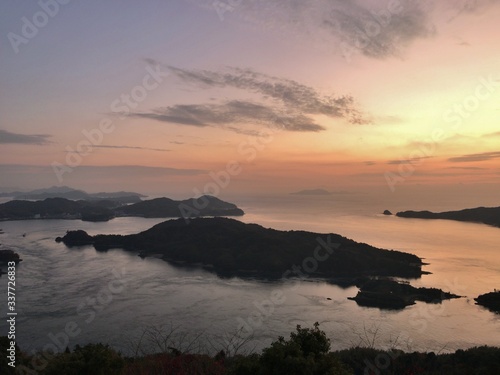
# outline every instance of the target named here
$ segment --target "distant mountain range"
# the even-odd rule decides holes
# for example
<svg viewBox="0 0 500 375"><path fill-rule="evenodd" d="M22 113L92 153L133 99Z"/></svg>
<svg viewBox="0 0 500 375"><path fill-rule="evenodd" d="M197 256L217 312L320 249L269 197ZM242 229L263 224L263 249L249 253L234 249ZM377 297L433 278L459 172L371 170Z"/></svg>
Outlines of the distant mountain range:
<svg viewBox="0 0 500 375"><path fill-rule="evenodd" d="M398 212L395 216L406 218L435 219L444 219L467 222L483 223L489 225L500 227L500 207L481 207L477 208L466 209L457 211L450 211L438 213L434 213L429 211L410 211Z"/></svg>
<svg viewBox="0 0 500 375"><path fill-rule="evenodd" d="M49 188L39 189L26 192L16 191L12 192L0 193L0 197L13 197L14 199L41 200L49 198L64 198L72 200L98 200L102 199L113 200L117 200L123 203L131 203L138 202L146 196L135 192L123 192L125 191L105 193L107 192L93 193L88 193L82 190L75 189L65 186L54 186Z"/></svg>
<svg viewBox="0 0 500 375"><path fill-rule="evenodd" d="M203 196L199 198L178 201L167 198L160 198L143 201L127 205L117 199L72 200L64 198L47 198L39 201L15 200L0 204L0 220L52 219L80 219L86 221L106 221L115 217L128 216L155 218L215 216L240 216L245 213L235 205L211 196Z"/></svg>

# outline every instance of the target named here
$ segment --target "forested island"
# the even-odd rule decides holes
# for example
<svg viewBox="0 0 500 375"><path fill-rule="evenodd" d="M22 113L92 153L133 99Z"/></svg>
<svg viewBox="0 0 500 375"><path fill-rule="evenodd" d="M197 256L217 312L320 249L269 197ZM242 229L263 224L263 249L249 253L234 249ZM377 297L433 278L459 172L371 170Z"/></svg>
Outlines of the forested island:
<svg viewBox="0 0 500 375"><path fill-rule="evenodd" d="M191 265L200 265L222 276L259 276L275 278L281 278L284 273L288 276L300 276L299 271L292 271L295 265L310 276L327 278L367 276L392 276L417 278L422 275L422 260L415 255L398 251L379 249L363 243L359 243L336 234L323 234L301 231L283 231L268 229L256 224L246 224L233 219L223 218L199 218L191 220L187 225L184 219L165 221L137 234L127 235L101 235L91 236L83 231L70 231L63 237L57 239L69 246L93 245L96 250L103 251L113 248L119 248L137 252L144 256L160 254L163 259L173 263Z"/></svg>
<svg viewBox="0 0 500 375"><path fill-rule="evenodd" d="M204 196L180 201L165 198L160 198L142 201L131 204L125 204L118 199L71 200L64 198L48 198L39 201L15 200L0 204L0 220L52 219L80 219L86 221L107 221L115 217L129 216L153 218L214 216L240 216L245 213L235 205L211 196Z"/></svg>
<svg viewBox="0 0 500 375"><path fill-rule="evenodd" d="M119 248L137 253L143 258L154 255L176 266L200 267L223 277L255 278L276 280L284 278L319 278L343 287L357 285L361 290L354 299L359 305L384 309L400 309L412 304L417 300L427 302L438 302L458 296L433 288L414 288L409 283L393 281L391 277L418 278L424 274L422 260L415 255L398 251L381 249L349 239L337 234L324 234L302 231L282 231L265 228L256 224L246 224L230 218L195 218L186 223L183 219L165 221L137 234L125 235L90 235L83 230L69 231L63 236L55 239L69 247L92 245L98 251L106 251L113 248Z"/></svg>
<svg viewBox="0 0 500 375"><path fill-rule="evenodd" d="M479 207L477 208L465 209L457 211L451 211L436 213L428 211L410 211L398 212L395 216L406 218L435 219L443 219L467 222L483 223L491 226L500 227L500 207Z"/></svg>
<svg viewBox="0 0 500 375"><path fill-rule="evenodd" d="M361 289L356 296L348 299L355 300L359 306L376 307L383 309L397 310L405 308L407 306L415 304L416 300L428 303L440 303L444 300L456 298L460 298L460 296L434 288L426 288L422 287L418 288L412 286L408 283L403 282L399 282L389 279L370 279L360 280L356 285Z"/></svg>

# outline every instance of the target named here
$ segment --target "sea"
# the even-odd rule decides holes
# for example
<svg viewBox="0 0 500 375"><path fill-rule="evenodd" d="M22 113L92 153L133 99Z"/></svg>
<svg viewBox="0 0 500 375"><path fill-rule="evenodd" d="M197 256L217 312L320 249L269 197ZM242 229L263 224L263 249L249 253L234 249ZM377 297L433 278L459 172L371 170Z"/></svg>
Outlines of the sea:
<svg viewBox="0 0 500 375"><path fill-rule="evenodd" d="M441 210L467 208L461 199L451 197L419 202L407 199L377 200L364 193L338 192L330 195L313 196L299 195L266 195L225 199L238 204L246 213L239 220L281 230L306 230L324 234L335 233L381 248L409 252L423 258L428 274L408 282L417 287L436 287L463 297L436 304L417 303L402 310L392 311L361 307L347 298L356 296L357 287L344 288L304 275L294 279L278 281L219 277L203 269L176 266L156 258L141 259L137 254L117 249L99 253L91 246L68 248L54 239L70 230L82 229L91 234L128 234L140 232L164 220L124 217L101 223L83 222L79 220L32 220L0 222L3 232L0 236L1 248L14 250L24 259L15 269L15 342L24 350L31 353L37 350L57 350L98 342L110 345L126 355L144 354L175 347L185 352L212 353L222 349L230 353L258 352L281 336L287 337L299 325L310 329L316 321L330 339L333 351L359 345L388 349L442 353L483 345L500 345L500 315L475 304L474 297L500 288L500 228L479 224L440 220L407 219L383 215L383 210L424 209ZM11 326L7 322L7 274L0 276L0 336L6 336ZM316 245L311 243L311 255Z"/></svg>

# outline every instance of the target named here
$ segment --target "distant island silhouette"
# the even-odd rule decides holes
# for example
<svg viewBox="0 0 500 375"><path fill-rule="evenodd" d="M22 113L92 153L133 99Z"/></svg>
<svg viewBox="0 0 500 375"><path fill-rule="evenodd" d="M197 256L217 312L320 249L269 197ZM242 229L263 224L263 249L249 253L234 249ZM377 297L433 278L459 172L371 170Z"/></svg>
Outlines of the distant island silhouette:
<svg viewBox="0 0 500 375"><path fill-rule="evenodd" d="M145 198L146 196L139 193L122 191L118 192L110 192L88 193L82 190L74 189L67 186L55 186L48 188L38 189L26 192L16 191L12 192L0 193L0 197L12 197L19 200L41 200L49 198L64 198L72 200L100 200L105 199L118 201L122 203L135 203L141 201L141 198Z"/></svg>
<svg viewBox="0 0 500 375"><path fill-rule="evenodd" d="M289 193L292 195L331 195L332 193L326 190L322 189L312 189L308 190L303 190L296 192Z"/></svg>
<svg viewBox="0 0 500 375"><path fill-rule="evenodd" d="M497 227L500 227L500 207L479 207L477 208L473 208L456 211L451 211L436 213L428 211L410 211L398 212L395 216L406 218L433 219L443 219L467 222L481 223Z"/></svg>
<svg viewBox="0 0 500 375"><path fill-rule="evenodd" d="M55 219L80 219L86 221L107 221L115 217L129 216L153 218L168 218L210 216L240 216L245 213L235 205L211 196L203 196L201 197L178 201L167 198L160 198L142 201L126 205L118 199L71 200L64 198L49 198L39 201L15 200L0 204L0 220Z"/></svg>

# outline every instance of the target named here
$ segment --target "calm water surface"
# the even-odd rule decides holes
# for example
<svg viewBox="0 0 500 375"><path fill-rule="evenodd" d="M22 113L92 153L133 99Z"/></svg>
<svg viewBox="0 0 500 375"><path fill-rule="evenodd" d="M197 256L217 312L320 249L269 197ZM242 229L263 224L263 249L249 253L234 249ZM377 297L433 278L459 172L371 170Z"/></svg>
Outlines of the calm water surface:
<svg viewBox="0 0 500 375"><path fill-rule="evenodd" d="M262 348L281 335L287 336L298 324L309 326L318 321L331 339L333 349L346 348L359 343L377 329L376 346L387 347L396 341L399 348L410 350L447 351L479 345L500 345L500 317L474 304L473 297L500 287L500 229L482 225L439 220L430 221L383 216L378 213L386 206L384 202L367 204L363 197L353 195L338 197L290 197L235 201L247 214L240 220L278 229L300 229L325 233L334 232L378 247L408 251L423 258L430 264L424 269L433 273L411 283L416 286L438 287L465 297L435 305L420 303L397 312L360 307L346 298L356 295L355 287L345 289L316 280L289 281L276 283L237 279L221 279L205 271L174 267L158 259L141 259L135 254L116 249L102 254L89 247L69 249L53 240L71 229L83 229L92 234L105 233L128 234L145 230L163 219L119 218L106 223L55 220L1 222L0 226L5 232L0 238L3 248L11 248L20 254L24 260L17 268L17 342L26 350L42 348L53 341L69 322L77 325L78 334L70 339L69 346L91 342L106 342L125 352L132 352L147 327L173 326L177 328L178 340L186 343L201 334L197 342L206 350L212 350L240 328L252 331L252 340L247 346L248 350ZM0 278L0 315L6 316L7 277ZM271 306L268 299L279 290L284 298ZM0 323L0 335L5 335L8 328L3 318ZM266 313L265 318L258 314L259 308Z"/></svg>

